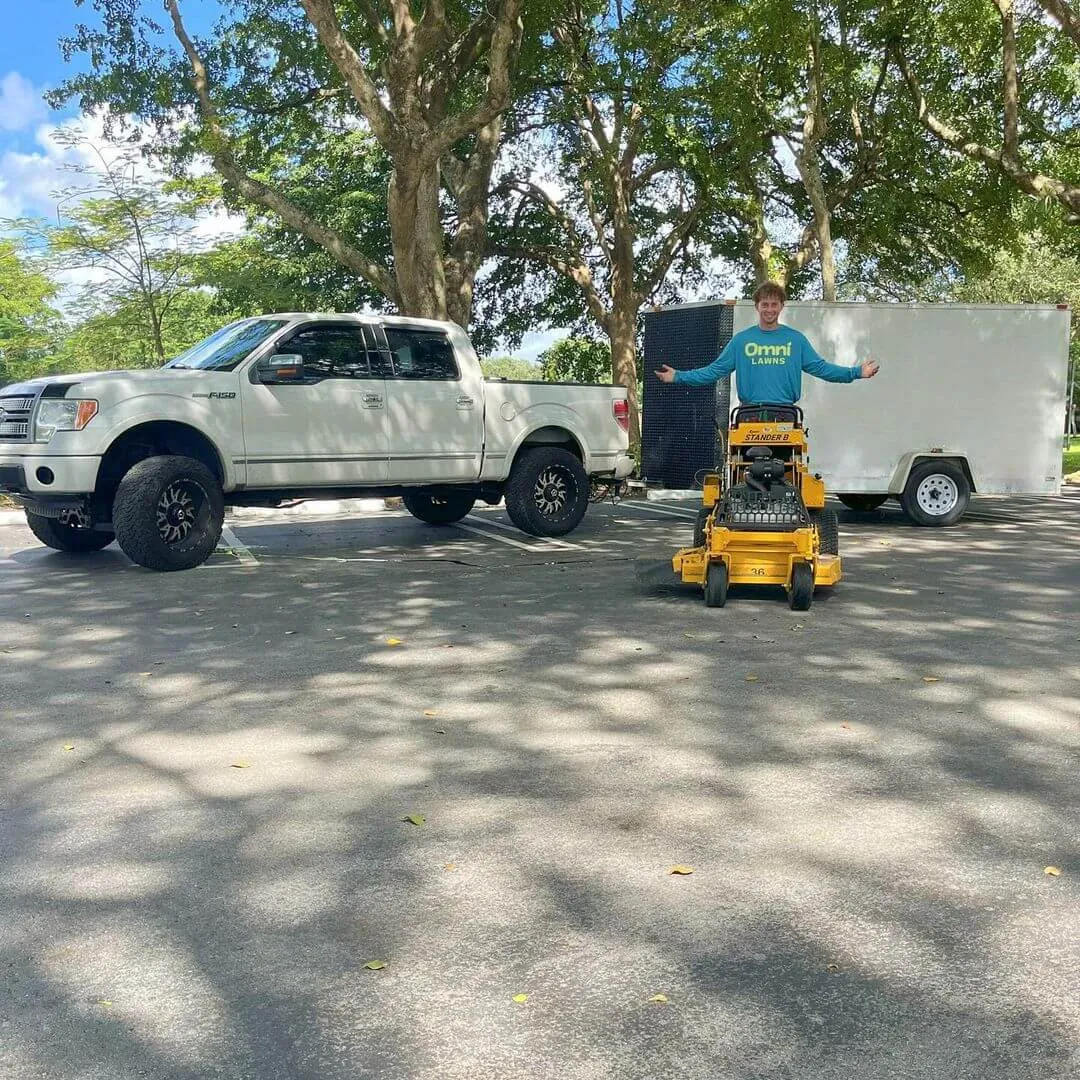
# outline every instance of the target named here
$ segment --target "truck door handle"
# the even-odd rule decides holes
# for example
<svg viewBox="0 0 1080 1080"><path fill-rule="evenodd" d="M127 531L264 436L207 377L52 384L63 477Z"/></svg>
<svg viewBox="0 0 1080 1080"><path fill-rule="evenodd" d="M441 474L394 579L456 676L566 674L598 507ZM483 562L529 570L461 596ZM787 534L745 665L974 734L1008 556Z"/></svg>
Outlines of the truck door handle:
<svg viewBox="0 0 1080 1080"><path fill-rule="evenodd" d="M365 408L382 408L383 400L382 396L376 394L369 393L362 395L362 403Z"/></svg>
<svg viewBox="0 0 1080 1080"><path fill-rule="evenodd" d="M472 407L474 404L474 398L462 395L458 397L457 402L458 407L467 409Z"/></svg>

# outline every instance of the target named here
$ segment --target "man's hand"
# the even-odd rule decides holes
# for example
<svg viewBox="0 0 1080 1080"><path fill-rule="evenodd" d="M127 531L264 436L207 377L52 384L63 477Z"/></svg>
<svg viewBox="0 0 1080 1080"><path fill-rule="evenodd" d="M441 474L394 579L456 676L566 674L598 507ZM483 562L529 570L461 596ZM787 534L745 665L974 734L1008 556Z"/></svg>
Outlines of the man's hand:
<svg viewBox="0 0 1080 1080"><path fill-rule="evenodd" d="M872 359L868 359L862 363L860 377L863 379L869 379L875 376L880 369L880 365Z"/></svg>
<svg viewBox="0 0 1080 1080"><path fill-rule="evenodd" d="M667 383L671 383L675 380L676 370L669 366L665 365L660 369L655 371L654 374L659 378L661 382Z"/></svg>

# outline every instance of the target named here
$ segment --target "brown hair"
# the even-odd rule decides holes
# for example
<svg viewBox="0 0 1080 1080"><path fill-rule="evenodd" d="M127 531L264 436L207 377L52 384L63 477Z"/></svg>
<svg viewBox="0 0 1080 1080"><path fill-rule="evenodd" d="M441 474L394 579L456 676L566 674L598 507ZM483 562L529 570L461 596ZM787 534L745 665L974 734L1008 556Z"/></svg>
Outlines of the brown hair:
<svg viewBox="0 0 1080 1080"><path fill-rule="evenodd" d="M787 299L785 289L776 282L767 281L758 286L753 295L753 300L755 305L765 298L773 298L778 299L781 304L785 304Z"/></svg>

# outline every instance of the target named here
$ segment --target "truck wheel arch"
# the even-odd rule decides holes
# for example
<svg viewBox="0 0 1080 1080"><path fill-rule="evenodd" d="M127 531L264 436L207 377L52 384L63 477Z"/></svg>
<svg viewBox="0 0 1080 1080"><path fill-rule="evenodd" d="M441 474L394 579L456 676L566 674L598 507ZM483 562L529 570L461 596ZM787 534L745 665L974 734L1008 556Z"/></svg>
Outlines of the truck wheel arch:
<svg viewBox="0 0 1080 1080"><path fill-rule="evenodd" d="M578 458L587 469L588 465L583 440L567 427L557 424L548 424L530 430L518 441L509 457L511 466L526 451L538 445L552 445L562 447Z"/></svg>
<svg viewBox="0 0 1080 1080"><path fill-rule="evenodd" d="M102 457L95 490L95 500L111 514L111 505L122 476L135 464L149 457L165 455L176 455L194 458L207 466L222 486L226 485L227 475L223 457L214 442L200 430L182 421L161 420L136 423L116 437Z"/></svg>

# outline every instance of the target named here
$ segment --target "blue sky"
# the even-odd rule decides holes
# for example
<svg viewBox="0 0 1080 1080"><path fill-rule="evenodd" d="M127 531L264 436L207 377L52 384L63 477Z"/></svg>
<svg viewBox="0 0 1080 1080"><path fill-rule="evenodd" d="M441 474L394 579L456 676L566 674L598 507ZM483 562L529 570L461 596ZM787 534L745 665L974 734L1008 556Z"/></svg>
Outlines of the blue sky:
<svg viewBox="0 0 1080 1080"><path fill-rule="evenodd" d="M78 156L55 146L49 133L61 124L78 124L92 138L100 137L100 125L91 117L80 116L77 109L70 106L60 111L51 110L42 99L42 93L61 84L70 74L86 68L86 58L78 53L66 64L58 42L80 23L99 25L99 17L89 2L77 7L74 0L0 0L3 7L3 29L0 33L0 219L29 215L54 216L57 203L52 193L70 181L63 166ZM196 34L210 27L221 7L217 0L182 0L181 10L189 30ZM529 334L516 354L532 359L564 331ZM161 25L168 19L160 0L142 0L141 9Z"/></svg>

